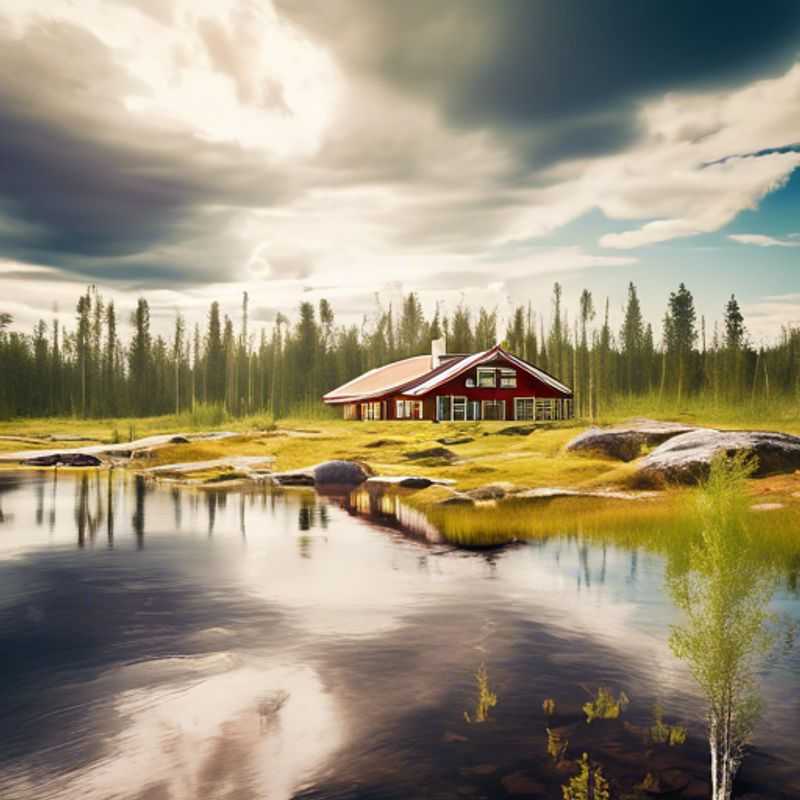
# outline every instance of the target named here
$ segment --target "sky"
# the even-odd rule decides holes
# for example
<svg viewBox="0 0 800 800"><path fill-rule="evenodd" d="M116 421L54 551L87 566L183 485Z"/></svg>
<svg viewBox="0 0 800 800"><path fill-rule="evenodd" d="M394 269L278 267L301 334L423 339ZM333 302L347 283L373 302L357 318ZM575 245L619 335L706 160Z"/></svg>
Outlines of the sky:
<svg viewBox="0 0 800 800"><path fill-rule="evenodd" d="M582 288L589 288L618 324L629 280L637 285L646 317L659 324L669 292L685 281L710 329L733 291L741 302L752 339L769 340L800 317L800 4L793 0L734 2L584 0L272 0L0 0L0 305L24 331L56 312L70 325L80 290L93 283L124 312L146 295L156 328L168 332L177 309L192 322L203 320L212 299L237 319L243 290L250 295L251 321L270 326L277 312L292 314L301 301L328 298L342 323L359 322L413 289L430 314L437 302L446 314L460 303L497 309L503 321L515 304L528 303L547 321L553 282L560 281L571 320Z"/></svg>

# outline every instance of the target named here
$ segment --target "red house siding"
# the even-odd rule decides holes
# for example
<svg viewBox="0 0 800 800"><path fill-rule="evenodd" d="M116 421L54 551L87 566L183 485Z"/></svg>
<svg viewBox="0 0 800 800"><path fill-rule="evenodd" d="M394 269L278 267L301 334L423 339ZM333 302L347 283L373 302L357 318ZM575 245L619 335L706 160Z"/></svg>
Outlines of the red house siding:
<svg viewBox="0 0 800 800"><path fill-rule="evenodd" d="M496 355L491 360L474 365L460 374L420 395L414 395L392 392L355 401L349 407L355 406L355 413L351 418L364 419L364 407L375 404L380 406L380 418L386 420L397 419L397 400L406 400L422 404L422 420L435 420L437 416L437 397L463 397L470 401L501 401L505 409L504 420L516 419L514 398L534 398L538 400L572 400L572 393L558 389L505 358L503 354ZM467 386L467 381L477 385L477 373L479 368L513 369L516 375L516 387L500 387L500 374L496 373L497 387ZM553 416L541 417L545 419L559 419L572 415L572 404L558 404ZM482 417L485 410L482 406L480 412Z"/></svg>

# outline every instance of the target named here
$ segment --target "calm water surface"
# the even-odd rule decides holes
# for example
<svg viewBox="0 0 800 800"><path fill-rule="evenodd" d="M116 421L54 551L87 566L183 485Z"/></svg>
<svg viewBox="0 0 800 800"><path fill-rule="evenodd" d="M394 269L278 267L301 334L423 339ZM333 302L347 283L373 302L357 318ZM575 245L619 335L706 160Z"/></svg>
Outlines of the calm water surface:
<svg viewBox="0 0 800 800"><path fill-rule="evenodd" d="M686 787L671 797L706 797L707 747L703 737L703 705L685 668L668 649L669 626L677 617L663 586L664 561L652 553L561 538L484 553L459 552L435 541L435 532L408 534L397 521L395 500L368 503L364 496L322 498L311 492L194 493L147 485L131 476L96 473L71 476L50 473L0 474L0 670L4 692L0 720L0 799L187 798L559 798L567 776L546 755L544 697L557 700L556 724L569 736L571 759L587 748L613 779L628 787L651 769L676 769ZM800 798L800 658L795 647L775 653L760 678L766 711L737 786L765 798ZM601 685L630 695L625 724L581 723L580 705ZM668 720L686 725L690 738L682 748L652 750L640 737L658 700ZM487 723L469 725L463 715L475 707L475 672L484 663L499 701ZM783 618L800 620L800 597L789 589L778 589L773 604Z"/></svg>

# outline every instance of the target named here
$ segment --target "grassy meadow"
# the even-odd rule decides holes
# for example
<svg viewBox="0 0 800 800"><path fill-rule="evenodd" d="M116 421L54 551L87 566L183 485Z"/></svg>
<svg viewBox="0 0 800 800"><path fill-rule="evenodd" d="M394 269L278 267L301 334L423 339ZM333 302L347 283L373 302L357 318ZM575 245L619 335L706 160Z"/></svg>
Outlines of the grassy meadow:
<svg viewBox="0 0 800 800"><path fill-rule="evenodd" d="M525 488L545 486L579 488L625 487L636 466L600 457L570 454L563 449L570 439L591 425L586 419L538 424L535 432L527 436L500 434L514 422L465 422L449 423L376 421L354 422L331 417L290 417L275 421L267 414L229 419L219 407L201 406L193 413L144 418L101 419L39 418L0 421L0 453L24 449L72 447L84 444L121 442L156 434L224 430L240 434L227 439L165 447L151 454L148 465L211 459L231 455L273 455L278 470L294 469L332 458L357 459L368 463L378 474L395 475L413 474L452 479L463 491L497 481ZM770 416L743 408L688 406L679 411L666 407L660 410L655 398L652 403L620 401L599 419L598 424L612 424L640 416L722 428L755 428L800 433L800 415L788 404L772 405ZM452 463L443 457L408 459L407 453L445 446L458 458ZM791 496L796 489L792 476L784 476L781 494ZM439 439L471 438L463 444L440 445Z"/></svg>

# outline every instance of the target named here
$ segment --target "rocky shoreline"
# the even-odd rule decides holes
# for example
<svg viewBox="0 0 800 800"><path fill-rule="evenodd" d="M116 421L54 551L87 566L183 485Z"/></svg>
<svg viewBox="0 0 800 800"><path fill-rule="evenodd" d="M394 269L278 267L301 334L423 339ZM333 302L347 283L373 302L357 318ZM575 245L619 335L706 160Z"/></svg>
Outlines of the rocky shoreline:
<svg viewBox="0 0 800 800"><path fill-rule="evenodd" d="M125 443L84 445L72 448L28 450L0 454L0 463L13 463L31 467L124 467L132 470L148 479L201 488L223 488L251 483L287 487L351 490L359 486L369 491L403 490L407 492L435 487L439 490L430 502L435 505L471 506L508 500L543 501L567 497L584 497L605 500L633 501L658 497L658 490L676 486L692 486L703 480L716 453L751 455L757 462L755 476L784 475L800 470L800 437L782 433L762 431L728 431L641 419L624 425L589 428L565 444L564 452L617 461L634 467L623 485L594 486L586 489L567 486L526 486L500 480L461 491L454 480L416 473L421 468L452 463L457 456L442 444L470 443L472 438L440 439L438 446L402 452L403 460L414 470L407 474L379 475L367 462L356 459L331 459L299 469L274 471L275 457L234 455L208 460L179 462L147 467L146 462L161 448L200 442L216 441L239 435L231 432L186 433L151 436Z"/></svg>

